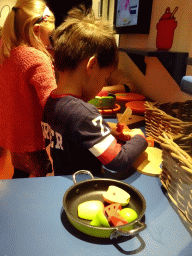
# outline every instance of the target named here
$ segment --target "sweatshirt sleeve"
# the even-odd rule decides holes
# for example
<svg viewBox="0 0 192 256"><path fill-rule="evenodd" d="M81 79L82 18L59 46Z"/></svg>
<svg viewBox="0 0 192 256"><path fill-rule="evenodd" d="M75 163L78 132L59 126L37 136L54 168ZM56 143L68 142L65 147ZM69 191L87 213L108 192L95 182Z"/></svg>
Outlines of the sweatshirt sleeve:
<svg viewBox="0 0 192 256"><path fill-rule="evenodd" d="M112 161L105 165L106 168L111 170L114 171L122 171L122 172L132 167L133 164L137 158L147 147L147 142L145 138L139 135L135 135L131 140L126 142L122 147L121 145L121 150L118 154Z"/></svg>

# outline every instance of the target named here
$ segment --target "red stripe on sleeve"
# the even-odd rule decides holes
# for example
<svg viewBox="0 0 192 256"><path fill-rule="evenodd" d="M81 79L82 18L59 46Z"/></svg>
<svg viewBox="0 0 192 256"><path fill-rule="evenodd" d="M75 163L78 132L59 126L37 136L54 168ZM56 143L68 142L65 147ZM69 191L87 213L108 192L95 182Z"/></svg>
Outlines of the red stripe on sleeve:
<svg viewBox="0 0 192 256"><path fill-rule="evenodd" d="M121 150L121 145L118 143L117 142L116 138L111 144L101 155L97 157L101 162L101 163L105 165L112 161L119 153Z"/></svg>

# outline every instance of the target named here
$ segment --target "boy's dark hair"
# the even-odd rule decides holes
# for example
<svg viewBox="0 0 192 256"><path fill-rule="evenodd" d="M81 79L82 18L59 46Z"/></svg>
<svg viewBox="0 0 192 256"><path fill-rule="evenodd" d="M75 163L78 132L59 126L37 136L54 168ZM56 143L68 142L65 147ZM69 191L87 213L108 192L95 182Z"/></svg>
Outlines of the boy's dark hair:
<svg viewBox="0 0 192 256"><path fill-rule="evenodd" d="M114 65L115 67L118 63L118 50L116 42L114 36L114 31L110 28L109 24L99 19L95 19L94 14L92 10L87 10L82 6L72 9L65 20L56 30L53 36L55 52L55 62L56 68L60 71L71 70L75 70L78 65L84 60L93 56L97 58L99 66L102 68Z"/></svg>

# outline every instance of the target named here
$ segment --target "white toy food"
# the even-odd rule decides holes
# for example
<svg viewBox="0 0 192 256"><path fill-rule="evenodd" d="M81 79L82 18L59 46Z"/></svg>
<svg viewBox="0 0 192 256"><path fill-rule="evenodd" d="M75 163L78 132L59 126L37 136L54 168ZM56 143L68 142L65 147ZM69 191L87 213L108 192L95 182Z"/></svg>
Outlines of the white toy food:
<svg viewBox="0 0 192 256"><path fill-rule="evenodd" d="M104 192L103 194L103 198L106 202L111 204L112 203L118 203L122 205L122 206L126 206L129 203L130 197L129 193L128 193L124 190L116 186L111 185L110 187L109 185L107 192Z"/></svg>

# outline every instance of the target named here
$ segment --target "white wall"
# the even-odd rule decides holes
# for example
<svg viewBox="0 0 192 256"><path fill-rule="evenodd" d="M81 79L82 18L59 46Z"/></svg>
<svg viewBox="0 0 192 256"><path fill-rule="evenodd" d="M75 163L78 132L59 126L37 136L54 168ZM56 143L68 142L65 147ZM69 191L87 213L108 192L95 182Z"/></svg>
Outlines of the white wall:
<svg viewBox="0 0 192 256"><path fill-rule="evenodd" d="M101 12L100 14L101 6L101 0L92 0L92 6L94 13L97 18L100 17L100 16Z"/></svg>
<svg viewBox="0 0 192 256"><path fill-rule="evenodd" d="M8 14L11 9L15 4L16 0L0 0L0 26L2 27Z"/></svg>

